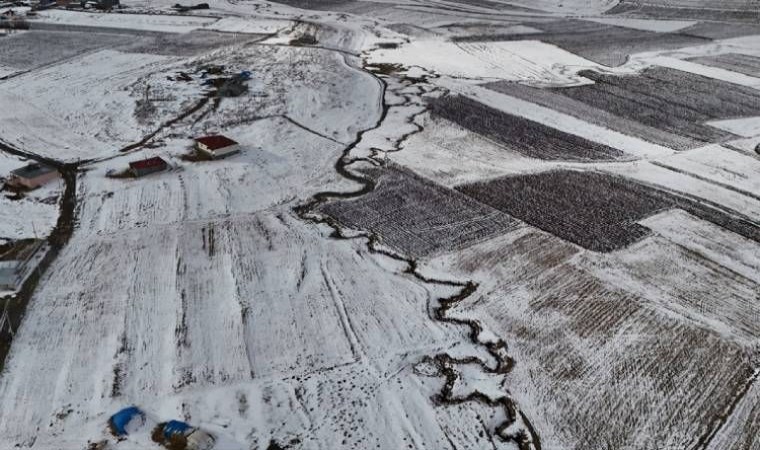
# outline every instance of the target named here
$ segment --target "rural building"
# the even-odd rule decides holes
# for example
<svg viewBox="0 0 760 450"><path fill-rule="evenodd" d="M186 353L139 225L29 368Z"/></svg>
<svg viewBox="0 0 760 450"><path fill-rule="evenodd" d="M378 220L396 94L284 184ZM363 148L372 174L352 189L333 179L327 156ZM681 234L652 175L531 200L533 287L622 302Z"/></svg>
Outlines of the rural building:
<svg viewBox="0 0 760 450"><path fill-rule="evenodd" d="M166 161L159 157L151 158L135 161L129 163L129 169L132 175L136 177L142 177L154 173L162 171L167 169L168 165Z"/></svg>
<svg viewBox="0 0 760 450"><path fill-rule="evenodd" d="M145 424L145 413L134 405L123 409L114 414L109 420L109 424L111 431L115 436L120 437L129 435L131 431Z"/></svg>
<svg viewBox="0 0 760 450"><path fill-rule="evenodd" d="M22 187L30 189L34 189L43 185L59 177L59 174L55 168L37 163L33 163L23 167L12 171L8 183L10 186Z"/></svg>
<svg viewBox="0 0 760 450"><path fill-rule="evenodd" d="M221 135L212 135L195 139L195 149L213 158L224 157L240 151L240 146L236 141Z"/></svg>
<svg viewBox="0 0 760 450"><path fill-rule="evenodd" d="M181 436L185 438L186 443L185 450L209 450L214 447L215 439L211 434L197 428L191 426L185 422L174 420L159 425L164 442L170 442L174 436Z"/></svg>

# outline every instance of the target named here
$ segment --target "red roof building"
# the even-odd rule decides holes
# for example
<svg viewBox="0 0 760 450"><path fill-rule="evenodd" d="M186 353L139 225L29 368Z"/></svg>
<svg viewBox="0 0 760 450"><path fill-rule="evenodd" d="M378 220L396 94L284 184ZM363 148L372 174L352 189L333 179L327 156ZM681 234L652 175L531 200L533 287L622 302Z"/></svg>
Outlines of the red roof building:
<svg viewBox="0 0 760 450"><path fill-rule="evenodd" d="M135 161L129 163L130 170L134 176L141 177L153 173L165 170L168 166L165 160L159 157L154 157L146 159Z"/></svg>
<svg viewBox="0 0 760 450"><path fill-rule="evenodd" d="M207 154L213 158L225 156L236 152L240 150L239 145L237 142L223 135L212 135L195 139L196 149Z"/></svg>

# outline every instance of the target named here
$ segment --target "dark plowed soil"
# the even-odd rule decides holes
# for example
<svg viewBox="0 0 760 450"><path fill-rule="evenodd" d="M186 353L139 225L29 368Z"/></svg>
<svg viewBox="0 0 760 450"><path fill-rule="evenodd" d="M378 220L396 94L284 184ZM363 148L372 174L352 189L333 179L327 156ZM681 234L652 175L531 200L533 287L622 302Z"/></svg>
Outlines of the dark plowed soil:
<svg viewBox="0 0 760 450"><path fill-rule="evenodd" d="M526 23L526 25L539 29L543 33L535 34L497 34L477 35L455 38L453 40L471 42L523 40L539 40L552 44L605 66L614 67L624 64L630 54L648 51L672 49L688 46L704 44L710 40L701 37L674 33L661 33L620 27L579 20L563 20L546 23Z"/></svg>
<svg viewBox="0 0 760 450"><path fill-rule="evenodd" d="M581 75L593 80L596 84L569 88L557 88L556 92L611 114L639 122L653 128L707 142L719 142L737 137L730 133L706 126L704 122L721 119L757 116L760 112L760 91L726 82L672 69L657 67L644 70L640 75L610 75L589 71L581 71Z"/></svg>
<svg viewBox="0 0 760 450"><path fill-rule="evenodd" d="M431 101L430 106L431 113L498 142L508 148L529 157L547 160L590 161L605 161L623 159L626 155L619 150L581 138L532 121L503 112L462 96L445 96Z"/></svg>
<svg viewBox="0 0 760 450"><path fill-rule="evenodd" d="M135 38L116 34L51 31L29 31L12 35L11 37L0 40L0 64L22 70L27 70L70 58L84 53L107 48L114 48L124 44L125 40Z"/></svg>
<svg viewBox="0 0 760 450"><path fill-rule="evenodd" d="M560 89L543 89L512 82L499 81L486 84L486 88L499 92L527 101L544 106L580 119L584 121L670 148L678 150L685 150L703 146L704 142L661 130L621 116L615 115L564 95Z"/></svg>
<svg viewBox="0 0 760 450"><path fill-rule="evenodd" d="M760 76L760 57L733 53L713 56L698 57L688 59L688 61L710 66L717 67L755 77ZM757 33L760 34L760 29Z"/></svg>
<svg viewBox="0 0 760 450"><path fill-rule="evenodd" d="M748 238L760 242L760 227L746 220L729 215L711 206L655 189L624 178L602 173L569 171L565 170L503 178L481 183L459 186L459 191L556 236L590 250L604 252L623 248L647 235L649 230L635 222L658 211L673 208L680 208Z"/></svg>
<svg viewBox="0 0 760 450"><path fill-rule="evenodd" d="M368 230L380 236L384 244L416 258L463 247L513 229L517 222L504 213L479 203L457 192L439 186L397 166L386 166L365 171L377 184L375 190L357 199L334 201L321 206L320 210L350 228Z"/></svg>
<svg viewBox="0 0 760 450"><path fill-rule="evenodd" d="M644 4L648 3L659 3L652 0L645 2L638 0L624 0L619 4L605 13L609 15L625 15L633 17L651 18L662 20L674 20L681 19L744 22L752 22L757 23L760 19L760 10L750 1L722 1L706 0L701 2L697 1L664 1L657 4Z"/></svg>

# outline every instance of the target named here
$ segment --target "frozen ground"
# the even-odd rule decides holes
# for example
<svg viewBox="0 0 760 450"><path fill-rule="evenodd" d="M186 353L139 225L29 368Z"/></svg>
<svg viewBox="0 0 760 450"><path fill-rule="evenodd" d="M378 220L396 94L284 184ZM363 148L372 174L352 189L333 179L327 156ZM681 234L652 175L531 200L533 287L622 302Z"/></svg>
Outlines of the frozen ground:
<svg viewBox="0 0 760 450"><path fill-rule="evenodd" d="M705 2L521 1L210 1L210 10L176 16L170 1L125 1L127 14L50 10L41 14L39 29L0 39L0 129L0 140L31 158L57 163L67 178L19 201L0 200L0 242L51 232L49 262L17 297L2 299L0 350L11 348L0 364L0 449L81 450L106 439L113 450L159 449L145 428L118 442L107 431L108 415L132 403L146 410L152 423L181 418L216 435L216 450L283 449L681 449L740 450L757 448L760 317L760 158L753 148L760 138L757 30L742 15L743 1L730 11L710 11ZM192 138L220 132L241 142L241 152L223 160L193 161ZM223 65L222 76L252 73L238 97L222 97L204 82L212 65ZM107 176L151 155L166 159L169 170L139 179ZM3 176L23 161L3 152L0 161ZM24 312L20 327L10 316Z"/></svg>

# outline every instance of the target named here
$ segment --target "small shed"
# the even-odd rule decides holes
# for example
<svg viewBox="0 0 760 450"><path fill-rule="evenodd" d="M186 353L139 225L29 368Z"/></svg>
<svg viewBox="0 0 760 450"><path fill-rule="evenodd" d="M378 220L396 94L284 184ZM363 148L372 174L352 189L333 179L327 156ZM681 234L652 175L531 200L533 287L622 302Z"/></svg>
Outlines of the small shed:
<svg viewBox="0 0 760 450"><path fill-rule="evenodd" d="M145 413L135 406L131 406L123 409L113 415L109 420L109 424L112 432L117 436L125 436L135 429L145 424Z"/></svg>
<svg viewBox="0 0 760 450"><path fill-rule="evenodd" d="M142 177L154 173L166 170L168 166L166 161L159 157L151 158L135 161L129 163L130 173L136 177Z"/></svg>
<svg viewBox="0 0 760 450"><path fill-rule="evenodd" d="M33 163L23 167L12 171L8 183L13 186L34 189L43 185L61 176L55 168L39 163Z"/></svg>
<svg viewBox="0 0 760 450"><path fill-rule="evenodd" d="M237 142L223 135L211 135L195 139L195 149L213 158L224 157L240 151L240 146Z"/></svg>
<svg viewBox="0 0 760 450"><path fill-rule="evenodd" d="M198 428L192 426L184 422L176 420L171 420L161 425L160 429L164 446L168 443L175 442L179 440L184 442L186 450L209 450L213 448L215 443L215 439L213 435Z"/></svg>
<svg viewBox="0 0 760 450"><path fill-rule="evenodd" d="M8 291L16 290L19 278L19 268L23 262L13 260L15 261L0 261L0 290L10 290Z"/></svg>

